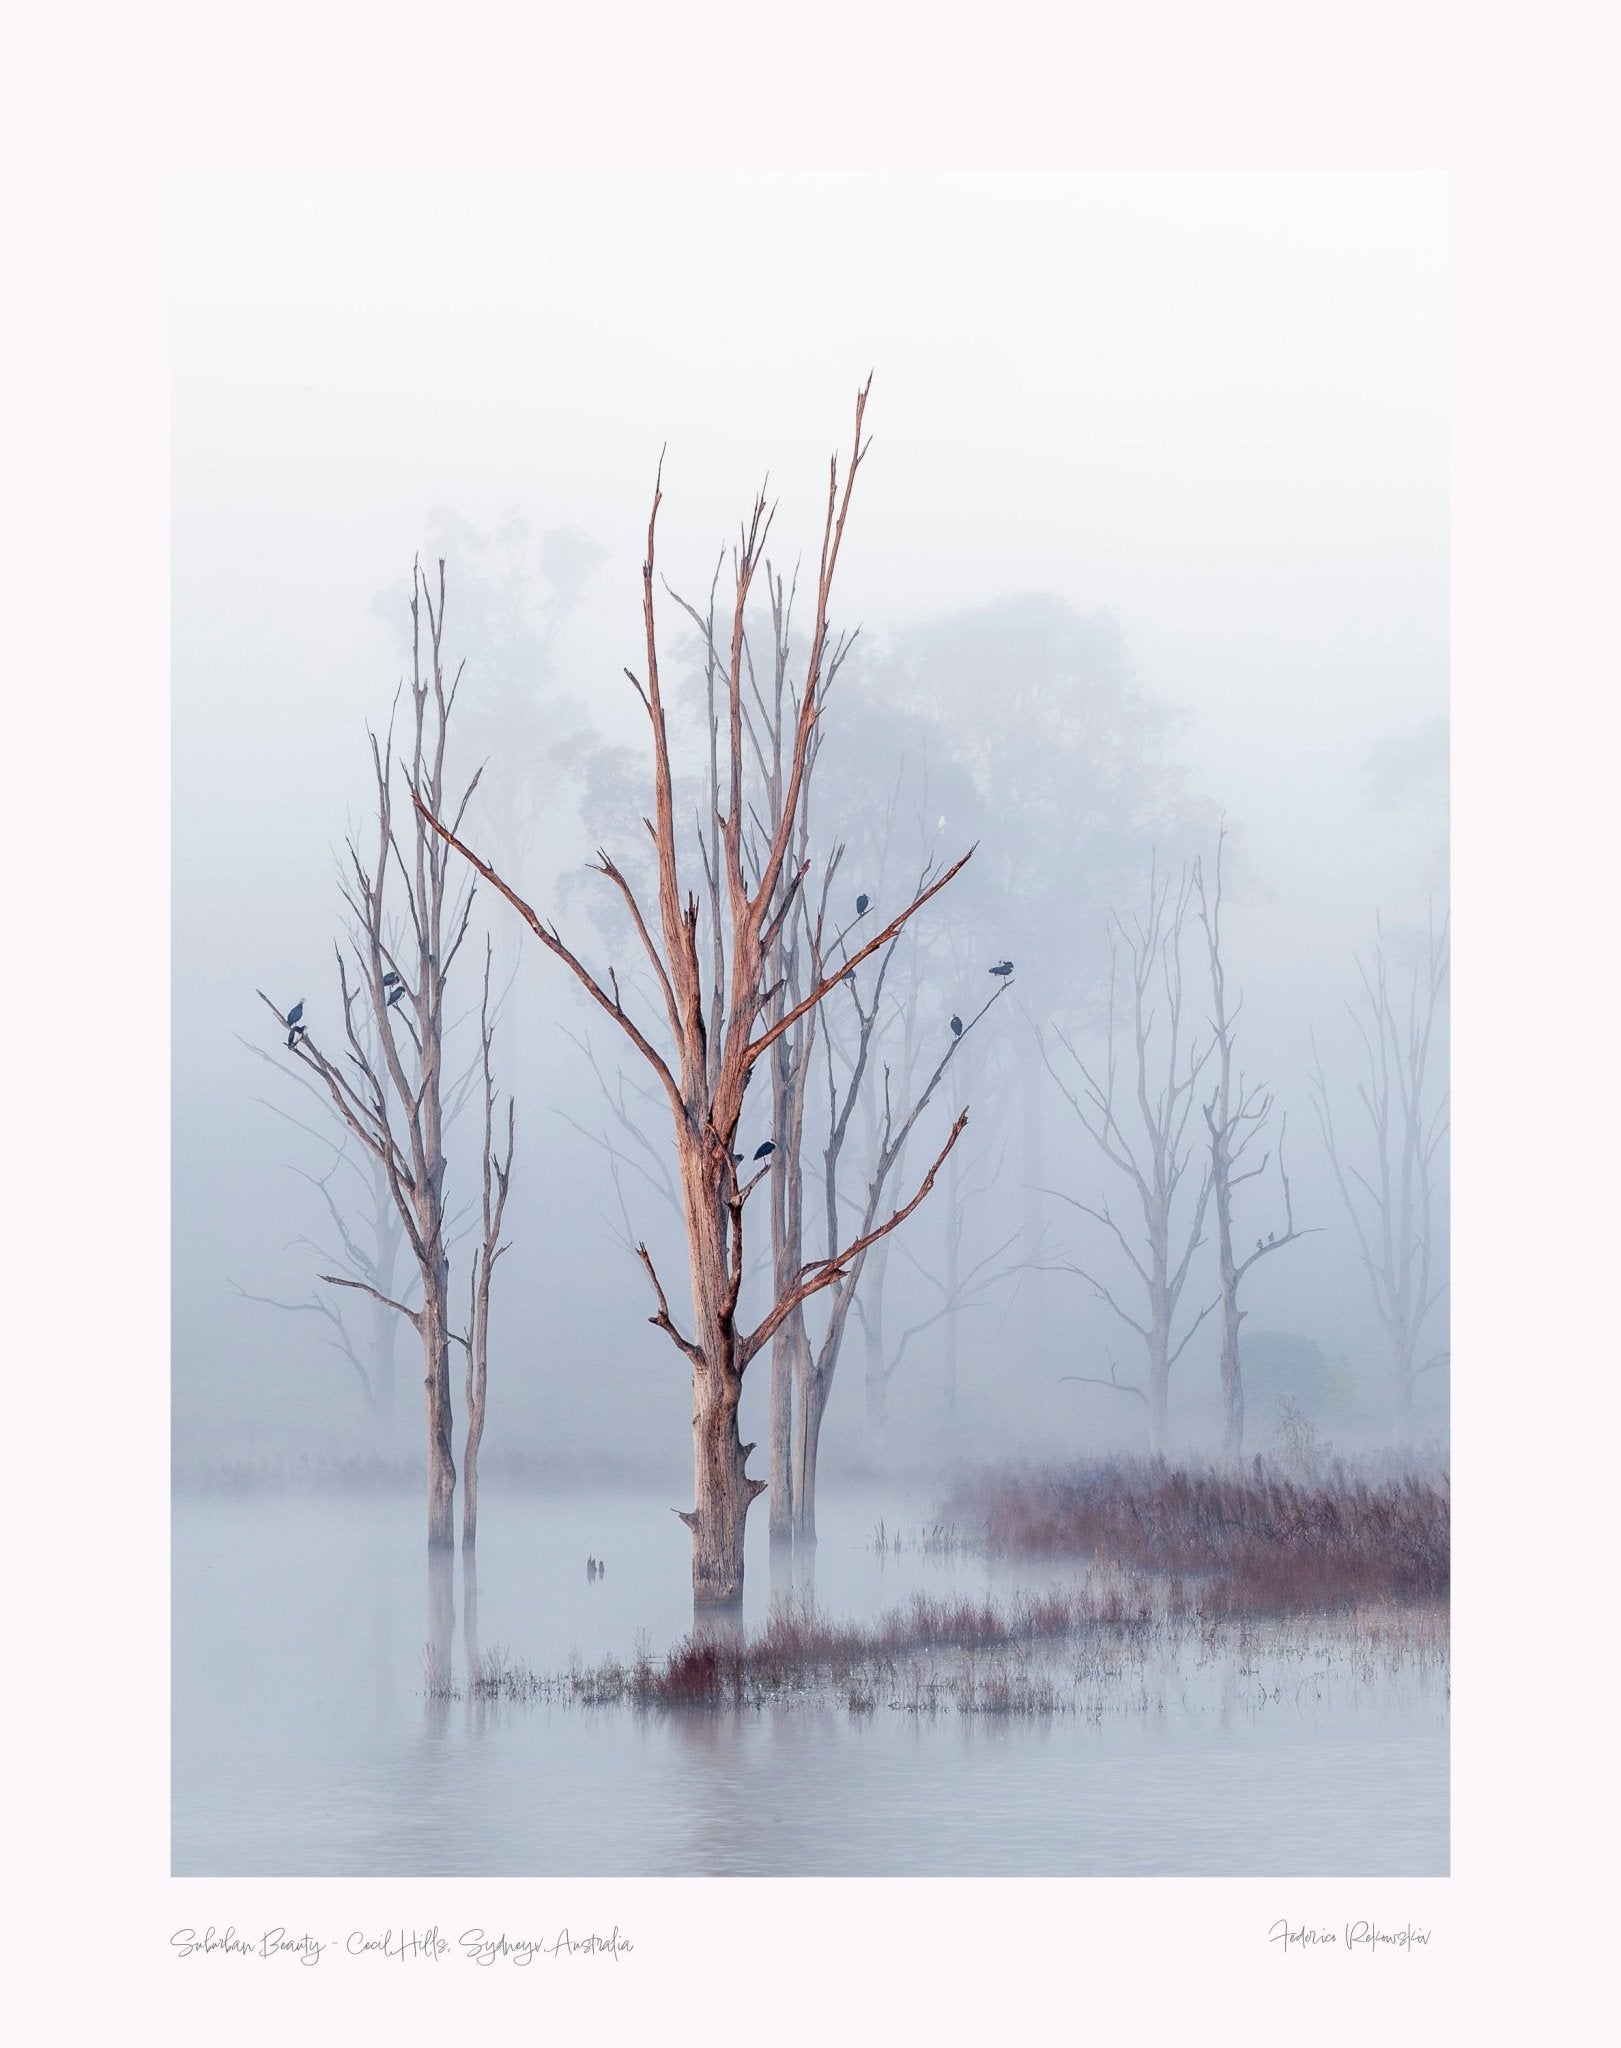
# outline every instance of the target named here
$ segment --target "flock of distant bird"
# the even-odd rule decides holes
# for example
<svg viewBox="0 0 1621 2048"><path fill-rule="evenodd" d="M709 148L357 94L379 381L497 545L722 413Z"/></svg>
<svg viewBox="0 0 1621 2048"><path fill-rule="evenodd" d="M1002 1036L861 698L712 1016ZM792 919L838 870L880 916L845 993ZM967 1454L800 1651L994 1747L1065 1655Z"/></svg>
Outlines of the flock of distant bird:
<svg viewBox="0 0 1621 2048"><path fill-rule="evenodd" d="M294 1049L307 1032L301 1021L305 1004L302 998L286 1014L288 1028L287 1049ZM398 972L390 970L382 976L382 984L386 992L385 1007L391 1009L409 992ZM991 975L1005 981L1014 973L1014 962L1005 958L987 969ZM767 1140L757 1147L751 1158L756 1162L767 1159L776 1149L773 1141ZM855 900L856 916L864 916L870 906L870 895L861 892ZM950 1029L954 1038L960 1039L965 1029L962 1017L954 1013L950 1019ZM732 1153L733 1163L743 1163L743 1153Z"/></svg>

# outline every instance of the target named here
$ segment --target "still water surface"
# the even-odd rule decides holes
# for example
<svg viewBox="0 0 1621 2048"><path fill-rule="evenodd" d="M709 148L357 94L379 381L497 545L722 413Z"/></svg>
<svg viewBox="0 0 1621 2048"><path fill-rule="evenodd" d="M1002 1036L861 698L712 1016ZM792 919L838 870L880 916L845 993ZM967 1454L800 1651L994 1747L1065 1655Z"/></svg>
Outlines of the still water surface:
<svg viewBox="0 0 1621 2048"><path fill-rule="evenodd" d="M176 1875L376 1876L895 1875L1434 1875L1448 1870L1446 1674L1443 1660L1369 1658L1321 1630L1312 1642L1155 1655L1112 1689L1055 1718L850 1711L836 1701L671 1715L562 1703L515 1705L429 1697L423 1676L429 1612L417 1501L180 1498L173 1514L173 1867ZM664 1501L625 1495L504 1496L486 1491L473 1611L456 1567L455 1678L465 1688L470 1619L474 1650L500 1649L539 1672L672 1646L692 1625L687 1539ZM812 1590L825 1613L867 1619L916 1592L1000 1596L1064 1582L1063 1566L922 1553L914 1544L931 1505L895 1493L828 1497ZM763 1622L773 1593L763 1512L751 1532L746 1620ZM880 1556L872 1543L880 1516L910 1547ZM605 1559L606 1576L587 1581L587 1554Z"/></svg>

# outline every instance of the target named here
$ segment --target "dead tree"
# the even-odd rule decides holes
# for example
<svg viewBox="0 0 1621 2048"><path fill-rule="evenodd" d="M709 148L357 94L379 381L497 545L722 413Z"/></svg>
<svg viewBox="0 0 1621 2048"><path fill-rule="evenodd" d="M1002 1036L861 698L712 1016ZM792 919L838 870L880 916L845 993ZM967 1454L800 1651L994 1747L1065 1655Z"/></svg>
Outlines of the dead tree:
<svg viewBox="0 0 1621 2048"><path fill-rule="evenodd" d="M1263 1084L1250 1084L1233 1066L1236 1026L1244 998L1229 1002L1222 948L1223 832L1219 832L1212 884L1208 891L1201 860L1193 865L1199 920L1204 930L1211 985L1211 1026L1215 1067L1213 1092L1202 1108L1210 1142L1210 1186L1216 1219L1221 1319L1221 1373L1225 1454L1236 1459L1242 1452L1245 1418L1239 1331L1245 1313L1238 1300L1243 1277L1262 1260L1308 1233L1295 1228L1290 1184L1282 1156L1287 1118L1281 1114L1276 1158L1285 1230L1257 1237L1254 1251L1240 1254L1234 1243L1234 1195L1239 1186L1263 1178L1272 1157L1267 1150L1253 1166L1242 1164L1270 1121L1276 1098Z"/></svg>
<svg viewBox="0 0 1621 2048"><path fill-rule="evenodd" d="M809 878L812 869L811 804L823 731L819 716L805 746L789 838L770 921L764 972L770 991L764 1019L773 1028L798 1011L770 1047L770 1165L766 1178L771 1226L772 1289L775 1297L791 1291L805 1262L804 1143L806 1099L820 1017L820 1006L802 1007L802 998L821 975L820 962L807 965L812 946ZM768 560L764 565L770 620L770 667L762 680L747 622L741 634L741 670L748 683L742 702L742 729L756 770L757 787L744 836L745 878L757 890L785 813L803 702L793 673L792 618L797 586L774 572ZM724 983L721 826L726 802L721 737L730 655L718 627L716 603L724 555L712 580L706 613L675 595L703 641L707 778L696 838L704 876L716 1006ZM794 1528L793 1414L795 1389L809 1367L810 1345L802 1300L782 1320L771 1340L768 1452L770 1534L775 1545L791 1541ZM822 711L855 635L841 635L827 652L818 685ZM843 853L836 845L822 864L816 934L824 929L829 892Z"/></svg>
<svg viewBox="0 0 1621 2048"><path fill-rule="evenodd" d="M694 1603L727 1608L742 1599L746 1511L767 1483L749 1476L737 1416L745 1372L799 1304L844 1277L852 1260L918 1208L966 1121L965 1112L909 1200L852 1241L804 1262L752 1328L740 1316L747 1203L770 1168L739 1159L736 1143L747 1087L760 1060L838 985L825 973L792 1006L773 1016L772 952L806 872L791 849L802 787L831 657L828 611L855 478L863 456L864 387L857 400L854 446L841 480L837 456L831 463L812 626L785 786L755 875L745 872L751 777L745 751L745 621L771 518L763 496L757 499L733 560L731 622L716 748L724 801L714 832L715 883L711 905L685 884L679 850L666 705L660 674L655 592L655 535L662 490L656 483L642 570L646 678L626 672L650 724L654 810L644 821L657 861L657 908L651 924L625 872L602 850L594 866L619 893L658 990L668 1035L662 1051L623 1001L617 971L595 976L544 919L462 840L424 787L417 799L424 816L502 895L634 1045L663 1090L672 1118L688 1256L693 1320L690 1333L678 1324L646 1245L636 1247L657 1303L651 1318L689 1362L693 1384L694 1508L676 1511L692 1534ZM969 850L848 960L851 968L878 951L972 857Z"/></svg>
<svg viewBox="0 0 1621 2048"><path fill-rule="evenodd" d="M1140 1337L1145 1350L1145 1385L1078 1374L1069 1377L1134 1395L1146 1404L1150 1450L1158 1456L1167 1447L1170 1372L1216 1301L1205 1303L1178 1338L1175 1325L1195 1252L1200 1245L1212 1181L1208 1155L1203 1158L1190 1204L1177 1202L1190 1179L1195 1149L1187 1131L1199 1079L1212 1050L1183 1029L1184 994L1181 949L1190 907L1191 883L1185 871L1175 888L1151 876L1146 911L1129 921L1113 918L1104 1064L1100 1073L1086 1063L1061 1031L1055 1032L1078 1079L1068 1083L1042 1048L1047 1068L1097 1148L1130 1185L1140 1209L1141 1227L1131 1231L1117 1220L1106 1196L1098 1207L1057 1190L1047 1190L1105 1228L1127 1261L1143 1291L1142 1320L1126 1308L1092 1266L1069 1263L1067 1269L1088 1281L1098 1298ZM1129 1034L1129 1075L1122 1089L1119 1052L1122 1029ZM1127 969L1126 1017L1120 1018L1119 978L1122 955Z"/></svg>
<svg viewBox="0 0 1621 2048"><path fill-rule="evenodd" d="M331 1152L324 1172L291 1168L319 1193L333 1237L325 1243L303 1234L292 1241L324 1264L340 1264L348 1277L367 1283L372 1291L369 1337L360 1348L339 1303L316 1290L298 1302L235 1288L240 1297L291 1312L313 1314L329 1328L329 1343L347 1360L358 1381L374 1424L385 1435L393 1417L397 1316L381 1302L393 1295L404 1236L380 1160L370 1149L351 1147L346 1129L334 1140L281 1105L259 1096L264 1107ZM289 1070L264 1049L243 1041L250 1053L276 1066L284 1078L302 1084L322 1106L328 1106L325 1088L302 1070Z"/></svg>
<svg viewBox="0 0 1621 2048"><path fill-rule="evenodd" d="M514 1156L515 1104L508 1096L504 1150L496 1142L496 1092L493 1074L493 1027L490 1000L492 949L488 940L480 1015L480 1063L483 1115L481 1155L481 1232L471 1258L469 1323L464 1341L466 1356L465 1388L466 1426L462 1480L464 1553L470 1552L476 1544L478 1504L478 1456L485 1425L491 1284L495 1265L507 1248L500 1239Z"/></svg>
<svg viewBox="0 0 1621 2048"><path fill-rule="evenodd" d="M1011 1282L1016 1287L1028 1263L1013 1256L1022 1231L1017 1227L970 1264L965 1261L963 1246L970 1211L974 1201L991 1193L1001 1177L1007 1150L1006 1140L984 1178L969 1185L965 1176L973 1161L963 1162L963 1148L958 1148L948 1162L943 1223L943 1270L936 1272L905 1245L901 1247L913 1269L938 1298L937 1305L904 1329L891 1352L882 1359L882 1375L885 1386L897 1375L912 1341L943 1324L942 1380L947 1415L956 1413L959 1384L960 1318L971 1311L989 1306L996 1288ZM1048 1249L1038 1245L1038 1270L1047 1270ZM865 1314L863 1303L857 1302L857 1314Z"/></svg>
<svg viewBox="0 0 1621 2048"><path fill-rule="evenodd" d="M377 827L374 853L350 840L342 894L351 919L349 953L335 945L342 1045L333 1055L322 1049L311 1023L293 1019L260 993L287 1034L287 1051L320 1082L339 1121L381 1165L415 1265L420 1300L415 1307L350 1274L323 1273L325 1283L362 1292L412 1324L422 1345L427 1451L428 1542L431 1552L452 1548L455 1464L449 1347L465 1340L452 1327L445 1149L447 1090L444 1068L447 991L454 963L468 932L474 886L451 890L448 846L422 819L449 810L458 827L479 780L476 773L452 807L446 780L446 742L462 671L447 686L443 656L444 564L439 563L437 599L419 565L413 571L409 740L397 761L392 730L383 742L370 735ZM414 798L406 835L396 831L393 794L397 768Z"/></svg>
<svg viewBox="0 0 1621 2048"><path fill-rule="evenodd" d="M807 1347L795 1393L794 1434L794 1532L796 1544L816 1541L815 1502L819 1438L851 1310L857 1302L868 1249L881 1240L873 1226L913 1133L952 1062L979 1023L1012 984L1004 979L958 1034L945 1033L942 1054L910 1102L897 1098L892 1071L885 1065L881 1085L872 1087L872 1099L878 1104L876 1145L867 1162L865 1190L859 1199L858 1250L847 1258L847 1270L833 1282L826 1324L816 1345ZM842 1093L834 1074L831 1034L827 1048L829 1132L823 1159L824 1226L829 1244L837 1240L842 1194L839 1178L853 1110L864 1094L892 943L882 960L869 1003L863 1004L857 983L846 984L855 1018L855 1043ZM955 1134L966 1120L966 1108L953 1128Z"/></svg>
<svg viewBox="0 0 1621 2048"><path fill-rule="evenodd" d="M1380 925L1370 964L1357 960L1362 996L1346 1005L1358 1033L1362 1057L1352 1131L1342 1135L1315 1045L1311 1082L1319 1127L1343 1206L1351 1223L1385 1342L1397 1413L1404 1434L1412 1434L1414 1390L1423 1374L1449 1361L1445 1347L1419 1363L1423 1327L1446 1290L1446 1279L1435 1280L1441 1156L1449 1126L1447 1092L1433 1070L1445 1057L1439 1044L1449 966L1449 917L1437 929L1432 921L1403 986L1398 986L1391 945Z"/></svg>

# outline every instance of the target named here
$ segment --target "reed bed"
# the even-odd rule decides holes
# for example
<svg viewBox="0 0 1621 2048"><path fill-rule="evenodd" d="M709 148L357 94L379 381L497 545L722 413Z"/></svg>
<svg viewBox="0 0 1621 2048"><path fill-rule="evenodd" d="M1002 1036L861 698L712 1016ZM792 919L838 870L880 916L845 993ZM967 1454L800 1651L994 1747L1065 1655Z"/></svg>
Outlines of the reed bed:
<svg viewBox="0 0 1621 2048"><path fill-rule="evenodd" d="M1336 1467L1328 1476L1308 1481L1290 1477L1258 1461L1247 1471L1175 1469L1153 1460L988 1474L963 1486L953 1507L974 1520L993 1554L1091 1560L1144 1573L1179 1576L1197 1612L1214 1616L1332 1613L1373 1601L1436 1603L1449 1593L1450 1487L1445 1471L1411 1471L1373 1478Z"/></svg>

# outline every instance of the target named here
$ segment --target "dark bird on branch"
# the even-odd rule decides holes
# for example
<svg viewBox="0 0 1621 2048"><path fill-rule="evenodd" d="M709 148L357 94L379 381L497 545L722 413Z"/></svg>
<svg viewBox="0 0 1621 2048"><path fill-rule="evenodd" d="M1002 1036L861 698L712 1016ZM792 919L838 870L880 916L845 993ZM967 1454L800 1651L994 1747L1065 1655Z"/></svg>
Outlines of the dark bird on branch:
<svg viewBox="0 0 1621 2048"><path fill-rule="evenodd" d="M856 912L858 916L864 915L869 906L870 898L867 894L863 893L856 898Z"/></svg>
<svg viewBox="0 0 1621 2048"><path fill-rule="evenodd" d="M289 1031L286 1043L288 1049L294 1049L299 1041L307 1035L306 1028L299 1024L295 1024Z"/></svg>
<svg viewBox="0 0 1621 2048"><path fill-rule="evenodd" d="M1275 1233L1268 1233L1266 1242L1269 1246L1275 1242Z"/></svg>
<svg viewBox="0 0 1621 2048"><path fill-rule="evenodd" d="M406 995L407 991L403 982L398 982L389 992L386 1002L386 1007L392 1008Z"/></svg>
<svg viewBox="0 0 1621 2048"><path fill-rule="evenodd" d="M954 1037L960 1038L964 1028L961 1016L954 1013L950 1020L950 1027Z"/></svg>
<svg viewBox="0 0 1621 2048"><path fill-rule="evenodd" d="M774 1142L769 1140L762 1143L756 1150L753 1156L754 1160L758 1161L767 1157L775 1150Z"/></svg>
<svg viewBox="0 0 1621 2048"><path fill-rule="evenodd" d="M1263 1250L1263 1245L1262 1241L1258 1236L1256 1243L1256 1248L1257 1254Z"/></svg>
<svg viewBox="0 0 1621 2048"><path fill-rule="evenodd" d="M988 970L994 976L1005 978L1013 974L1013 964L1011 960L1005 959Z"/></svg>
<svg viewBox="0 0 1621 2048"><path fill-rule="evenodd" d="M390 970L383 975L382 980L384 988L389 988L401 982L402 976L396 971Z"/></svg>
<svg viewBox="0 0 1621 2048"><path fill-rule="evenodd" d="M289 1028L295 1026L300 1022L304 1008L304 1000L300 999L287 1013L286 1022Z"/></svg>

